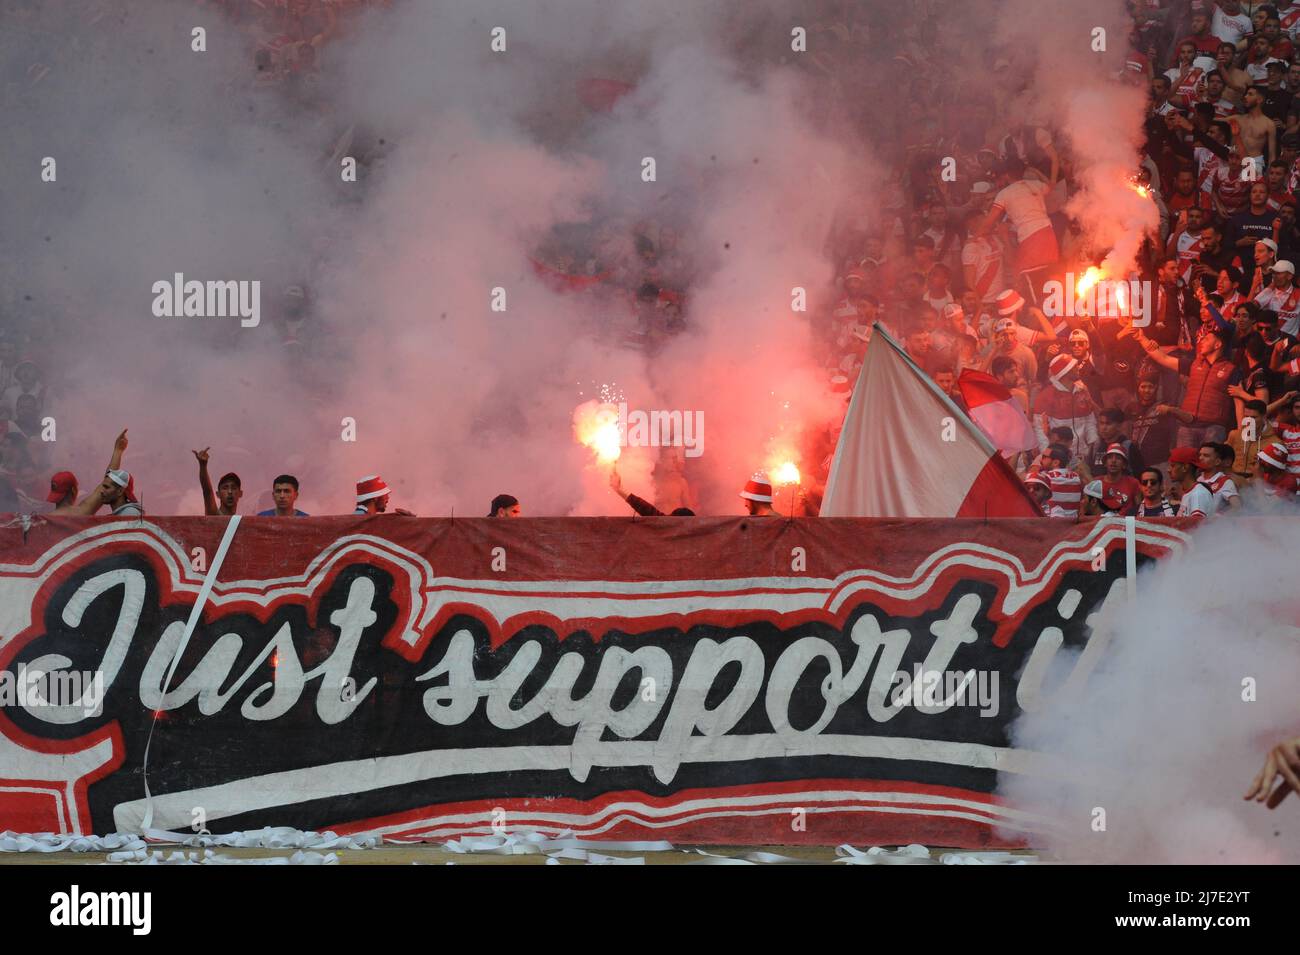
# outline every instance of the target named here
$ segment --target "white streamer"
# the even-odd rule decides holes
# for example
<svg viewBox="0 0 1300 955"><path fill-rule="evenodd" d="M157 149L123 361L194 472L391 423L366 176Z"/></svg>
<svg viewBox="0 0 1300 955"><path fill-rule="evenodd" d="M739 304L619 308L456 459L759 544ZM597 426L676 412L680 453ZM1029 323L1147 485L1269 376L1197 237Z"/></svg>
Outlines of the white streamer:
<svg viewBox="0 0 1300 955"><path fill-rule="evenodd" d="M217 551L206 575L162 685L160 707L162 706L179 663L210 595L218 574L241 519L240 515L234 514L228 523ZM146 831L152 826L153 816L152 797L148 782L148 766L151 744L158 720L158 711L154 710L142 763L142 779L146 804L141 829Z"/></svg>

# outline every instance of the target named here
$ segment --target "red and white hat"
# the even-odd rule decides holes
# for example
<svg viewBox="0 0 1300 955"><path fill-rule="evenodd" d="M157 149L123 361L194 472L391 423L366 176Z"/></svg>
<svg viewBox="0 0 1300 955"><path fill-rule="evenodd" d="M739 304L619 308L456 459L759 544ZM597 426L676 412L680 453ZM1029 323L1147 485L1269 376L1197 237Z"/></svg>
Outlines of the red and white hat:
<svg viewBox="0 0 1300 955"><path fill-rule="evenodd" d="M747 482L744 488L740 493L741 498L758 502L771 503L773 499L772 486L766 473L761 471L755 473Z"/></svg>
<svg viewBox="0 0 1300 955"><path fill-rule="evenodd" d="M1286 470L1288 466L1288 452L1286 446L1280 443L1273 443L1258 452L1257 458L1278 469Z"/></svg>
<svg viewBox="0 0 1300 955"><path fill-rule="evenodd" d="M942 318L946 321L950 321L957 319L964 318L964 308L959 304L954 302L944 306L942 310Z"/></svg>
<svg viewBox="0 0 1300 955"><path fill-rule="evenodd" d="M1025 301L1021 295L1013 289L1007 289L996 295L995 302L1000 316L1012 316L1025 305Z"/></svg>
<svg viewBox="0 0 1300 955"><path fill-rule="evenodd" d="M1049 378L1052 383L1059 387L1063 378L1078 365L1078 361L1071 355L1062 353L1055 356L1049 363Z"/></svg>
<svg viewBox="0 0 1300 955"><path fill-rule="evenodd" d="M1118 443L1109 444L1104 452L1103 459L1105 455L1115 454L1119 455L1128 461L1128 457L1126 450L1122 444Z"/></svg>
<svg viewBox="0 0 1300 955"><path fill-rule="evenodd" d="M371 475L358 480L356 487L356 502L360 503L389 494L390 490L379 475Z"/></svg>

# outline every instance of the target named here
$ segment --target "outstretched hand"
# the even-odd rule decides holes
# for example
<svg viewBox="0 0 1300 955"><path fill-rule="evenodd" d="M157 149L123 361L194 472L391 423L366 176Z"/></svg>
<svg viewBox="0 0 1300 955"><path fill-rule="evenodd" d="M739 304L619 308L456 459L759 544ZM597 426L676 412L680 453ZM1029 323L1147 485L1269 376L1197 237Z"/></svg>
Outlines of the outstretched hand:
<svg viewBox="0 0 1300 955"><path fill-rule="evenodd" d="M1279 743L1269 751L1264 766L1256 776L1244 798L1265 803L1269 809L1276 808L1293 790L1300 793L1300 736ZM1279 774L1283 779L1274 789L1273 784Z"/></svg>
<svg viewBox="0 0 1300 955"><path fill-rule="evenodd" d="M621 480L620 476L616 470L612 470L610 476L610 486L615 492L621 496L623 495Z"/></svg>
<svg viewBox="0 0 1300 955"><path fill-rule="evenodd" d="M205 448L200 451L198 450L193 450L192 452L200 464L207 464L209 460L209 448Z"/></svg>
<svg viewBox="0 0 1300 955"><path fill-rule="evenodd" d="M124 429L118 436L115 441L114 450L118 452L124 452L128 447L127 429Z"/></svg>

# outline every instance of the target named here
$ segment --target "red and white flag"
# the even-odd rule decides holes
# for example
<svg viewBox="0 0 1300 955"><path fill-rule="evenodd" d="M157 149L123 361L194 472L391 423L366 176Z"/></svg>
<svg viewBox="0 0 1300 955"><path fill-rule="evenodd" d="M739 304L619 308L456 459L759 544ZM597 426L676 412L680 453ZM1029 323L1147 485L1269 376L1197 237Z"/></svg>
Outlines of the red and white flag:
<svg viewBox="0 0 1300 955"><path fill-rule="evenodd" d="M877 322L848 410L831 467L820 514L825 517L931 518L958 517L1035 517L1041 514L1026 488L986 436L915 364Z"/></svg>
<svg viewBox="0 0 1300 955"><path fill-rule="evenodd" d="M1037 449L1037 441L1031 424L1024 411L1008 389L989 374L964 368L957 382L972 419L1004 454Z"/></svg>

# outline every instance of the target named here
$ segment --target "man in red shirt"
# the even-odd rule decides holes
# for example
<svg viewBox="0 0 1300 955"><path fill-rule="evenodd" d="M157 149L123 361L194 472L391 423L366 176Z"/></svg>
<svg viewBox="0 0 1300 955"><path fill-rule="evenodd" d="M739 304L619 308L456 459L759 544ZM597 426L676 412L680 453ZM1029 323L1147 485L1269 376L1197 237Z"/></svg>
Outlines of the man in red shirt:
<svg viewBox="0 0 1300 955"><path fill-rule="evenodd" d="M1176 440L1181 445L1199 446L1207 441L1223 441L1229 429L1241 417L1237 405L1241 401L1232 397L1229 389L1240 381L1241 373L1234 363L1224 355L1229 332L1210 324L1201 330L1194 353L1163 349L1138 329L1133 329L1139 343L1152 361L1188 379L1181 408L1192 415L1193 421L1179 427Z"/></svg>
<svg viewBox="0 0 1300 955"><path fill-rule="evenodd" d="M1179 47L1186 43L1191 43L1195 46L1197 53L1213 57L1216 53L1221 42L1210 30L1210 18L1205 11L1194 10L1190 18L1191 33L1178 42Z"/></svg>
<svg viewBox="0 0 1300 955"><path fill-rule="evenodd" d="M1282 32L1280 18L1275 14L1268 17L1261 32L1268 37L1271 43L1270 55L1289 62L1293 59L1294 47L1289 37Z"/></svg>
<svg viewBox="0 0 1300 955"><path fill-rule="evenodd" d="M1088 512L1093 515L1111 513L1125 516L1135 514L1142 495L1142 488L1138 481L1127 473L1128 458L1124 445L1114 442L1106 450L1104 457L1105 473L1097 480L1092 481L1085 490Z"/></svg>
<svg viewBox="0 0 1300 955"><path fill-rule="evenodd" d="M1173 188L1168 197L1166 204L1171 215L1190 209L1199 209L1203 213L1209 211L1212 204L1210 195L1198 188L1195 171L1189 167L1182 167L1176 173L1173 184ZM1198 233L1204 224L1203 216L1199 221L1188 223L1188 232Z"/></svg>

